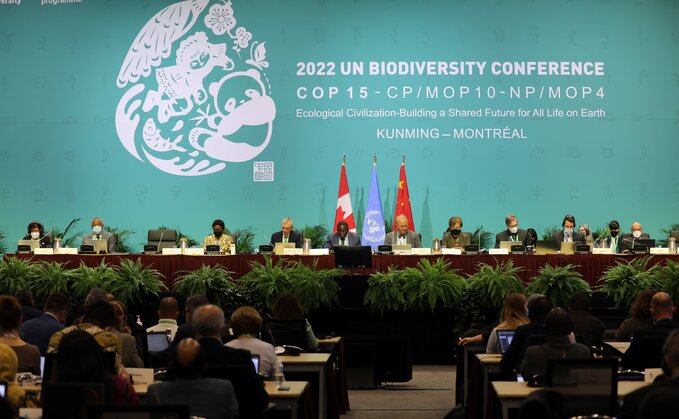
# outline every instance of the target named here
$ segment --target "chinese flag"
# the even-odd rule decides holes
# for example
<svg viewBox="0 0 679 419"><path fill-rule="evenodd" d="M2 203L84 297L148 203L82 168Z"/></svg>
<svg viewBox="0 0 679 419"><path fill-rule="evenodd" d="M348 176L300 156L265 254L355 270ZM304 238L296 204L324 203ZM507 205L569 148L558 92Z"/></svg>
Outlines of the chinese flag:
<svg viewBox="0 0 679 419"><path fill-rule="evenodd" d="M396 216L403 214L408 218L409 231L410 230L414 232L415 230L408 190L405 168L405 164L401 163L397 195L397 200L394 215L393 230L396 230Z"/></svg>
<svg viewBox="0 0 679 419"><path fill-rule="evenodd" d="M341 169L339 186L335 220L333 227L333 232L337 233L337 224L341 221L345 221L348 225L349 231L355 233L356 229L354 217L351 202L350 195L346 173L345 163L343 162Z"/></svg>

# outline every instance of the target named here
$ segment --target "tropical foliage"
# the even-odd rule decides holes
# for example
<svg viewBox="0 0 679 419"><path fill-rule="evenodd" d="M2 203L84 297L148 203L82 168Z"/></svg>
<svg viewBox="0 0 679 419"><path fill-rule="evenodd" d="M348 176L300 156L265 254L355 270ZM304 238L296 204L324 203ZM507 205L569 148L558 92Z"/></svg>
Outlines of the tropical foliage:
<svg viewBox="0 0 679 419"><path fill-rule="evenodd" d="M7 246L5 242L6 237L4 233L0 232L0 254L4 254L7 253Z"/></svg>
<svg viewBox="0 0 679 419"><path fill-rule="evenodd" d="M252 254L254 251L254 242L256 234L253 227L247 227L247 228L235 230L232 234L227 228L225 231L226 234L231 234L236 240L236 252L239 254Z"/></svg>
<svg viewBox="0 0 679 419"><path fill-rule="evenodd" d="M325 244L327 239L328 231L326 227L322 225L315 225L313 226L305 226L303 230L304 238L306 239L310 239L311 248L317 249L318 248L323 248Z"/></svg>
<svg viewBox="0 0 679 419"><path fill-rule="evenodd" d="M193 271L185 271L173 282L173 291L189 296L199 294L207 296L209 300L221 305L222 297L226 291L234 286L232 275L233 273L229 271L221 265L209 266L203 264L201 267Z"/></svg>
<svg viewBox="0 0 679 419"><path fill-rule="evenodd" d="M639 292L647 288L656 289L660 289L662 284L657 275L659 265L648 266L653 256L642 258L637 258L630 261L619 259L615 265L608 268L602 275L598 282L604 282L600 289L608 294L613 300L617 307L622 308L629 308Z"/></svg>
<svg viewBox="0 0 679 419"><path fill-rule="evenodd" d="M664 234L663 233L663 238L659 239L656 240L656 245L660 247L667 247L668 243L668 239L672 231L679 231L679 224L672 224L666 229L661 229L661 230Z"/></svg>
<svg viewBox="0 0 679 419"><path fill-rule="evenodd" d="M565 266L552 266L547 264L539 269L539 274L532 278L531 282L526 289L526 293L530 294L537 293L546 295L551 302L556 306L563 307L568 307L568 303L571 297L577 293L583 293L591 296L591 289L589 285L583 278L581 274L575 270L576 266L569 264Z"/></svg>
<svg viewBox="0 0 679 419"><path fill-rule="evenodd" d="M432 264L429 259L422 258L414 268L407 268L405 274L405 282L406 308L434 311L436 307L451 307L460 302L464 290L467 284L464 278L458 274L456 270L451 268L451 264L440 257Z"/></svg>
<svg viewBox="0 0 679 419"><path fill-rule="evenodd" d="M161 291L167 289L163 280L163 275L158 271L148 266L142 265L140 257L134 261L130 259L121 259L119 265L114 268L116 273L116 278L112 281L106 284L105 289L124 303L142 302L144 296L157 295Z"/></svg>
<svg viewBox="0 0 679 419"><path fill-rule="evenodd" d="M81 218L75 218L70 221L66 228L62 230L57 227L52 227L51 234L54 239L59 238L61 239L62 243L61 242L62 247L76 247L80 244L79 241L79 237L83 234L80 232L74 232L73 230L79 222Z"/></svg>
<svg viewBox="0 0 679 419"><path fill-rule="evenodd" d="M499 313L503 305L505 296L511 292L524 293L524 286L517 274L523 269L515 266L514 268L513 261L510 259L499 263L495 260L495 266L483 263L477 264L477 272L468 278L469 292L477 295L479 299L480 309L481 313Z"/></svg>
<svg viewBox="0 0 679 419"><path fill-rule="evenodd" d="M0 295L14 295L20 290L28 288L29 281L35 266L30 260L16 257L10 257L0 261Z"/></svg>
<svg viewBox="0 0 679 419"><path fill-rule="evenodd" d="M72 271L73 275L70 293L73 301L83 301L91 289L97 287L105 288L117 279L117 273L114 268L106 264L103 258L98 265L94 267L88 267L81 261L80 266Z"/></svg>
<svg viewBox="0 0 679 419"><path fill-rule="evenodd" d="M481 240L481 248L488 249L494 247L495 236L492 232L484 230L483 225L481 225L476 227L475 231L472 233L471 244L479 244L479 237Z"/></svg>
<svg viewBox="0 0 679 419"><path fill-rule="evenodd" d="M135 232L127 229L122 229L115 227L109 226L105 226L104 230L116 235L117 237L117 245L115 251L117 253L132 253L132 249L127 241L133 233Z"/></svg>
<svg viewBox="0 0 679 419"><path fill-rule="evenodd" d="M673 297L675 305L679 304L679 263L670 260L666 260L666 264L656 270L656 278L661 285L661 289Z"/></svg>
<svg viewBox="0 0 679 419"><path fill-rule="evenodd" d="M370 275L368 282L368 288L364 296L364 303L369 306L374 310L384 313L384 311L395 311L404 309L406 302L405 291L404 293L406 279L405 270L397 269L391 265L386 272L376 272Z"/></svg>
<svg viewBox="0 0 679 419"><path fill-rule="evenodd" d="M555 225L551 225L544 228L542 238L544 240L552 240L552 238L553 234L559 230L561 229L557 226Z"/></svg>
<svg viewBox="0 0 679 419"><path fill-rule="evenodd" d="M68 293L74 278L74 271L66 268L64 263L42 261L34 264L29 272L28 279L28 286L35 298L39 302L44 302L47 297L53 293Z"/></svg>

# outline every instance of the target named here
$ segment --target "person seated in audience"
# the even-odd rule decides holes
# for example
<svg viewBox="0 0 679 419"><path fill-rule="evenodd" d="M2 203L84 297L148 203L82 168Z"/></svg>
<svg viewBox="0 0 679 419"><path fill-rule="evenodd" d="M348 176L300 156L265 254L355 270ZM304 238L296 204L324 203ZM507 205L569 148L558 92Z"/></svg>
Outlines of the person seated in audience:
<svg viewBox="0 0 679 419"><path fill-rule="evenodd" d="M500 353L500 345L497 339L497 330L513 330L529 322L528 315L527 300L524 294L518 293L509 293L505 298L500 320L500 324L491 330L486 349L486 353Z"/></svg>
<svg viewBox="0 0 679 419"><path fill-rule="evenodd" d="M27 235L23 236L23 240L39 240L39 247L44 248L52 248L53 246L51 233L45 234L43 225L36 221L35 221L28 224L27 229Z"/></svg>
<svg viewBox="0 0 679 419"><path fill-rule="evenodd" d="M74 330L64 335L60 340L57 349L55 378L54 383L104 383L104 399L105 403L124 404L138 404L138 399L132 384L120 374L112 372L106 361L103 349L91 334L83 330Z"/></svg>
<svg viewBox="0 0 679 419"><path fill-rule="evenodd" d="M594 241L590 228L587 224L582 224L578 227L578 231L584 236L586 245L587 244L592 245Z"/></svg>
<svg viewBox="0 0 679 419"><path fill-rule="evenodd" d="M643 352L644 338L665 338L674 330L679 328L679 324L673 320L673 316L675 309L671 296L664 292L658 292L652 297L650 309L654 323L654 325L637 331L633 334L630 346L623 356L621 364L624 368L639 370L643 371L646 360L642 359Z"/></svg>
<svg viewBox="0 0 679 419"><path fill-rule="evenodd" d="M99 287L95 287L90 290L87 295L84 302L84 310L87 311L88 307L97 302L102 301L108 301L108 295L107 291ZM74 325L81 323L83 320L84 315L80 315L73 320L71 324ZM74 307L74 310L78 308L79 307Z"/></svg>
<svg viewBox="0 0 679 419"><path fill-rule="evenodd" d="M116 253L117 245L117 236L110 232L104 230L104 225L102 219L97 217L93 219L91 223L92 233L89 233L83 236L83 245L85 240L102 240L107 242L107 254Z"/></svg>
<svg viewBox="0 0 679 419"><path fill-rule="evenodd" d="M29 289L24 289L17 292L16 297L21 307L22 323L39 317L43 314L39 309L35 308L35 302L33 294Z"/></svg>
<svg viewBox="0 0 679 419"><path fill-rule="evenodd" d="M193 315L198 308L211 303L205 295L193 295L187 299L185 306L185 316L186 322L178 327L177 331L173 340L173 344L180 342L183 338L190 337L195 338L195 336L192 323Z"/></svg>
<svg viewBox="0 0 679 419"><path fill-rule="evenodd" d="M636 331L652 326L653 322L650 308L652 297L655 295L656 291L651 289L645 289L638 294L630 309L630 317L624 320L617 330L616 337L616 341L624 341L628 342Z"/></svg>
<svg viewBox="0 0 679 419"><path fill-rule="evenodd" d="M552 359L585 359L593 357L590 350L586 345L578 343L571 343L569 336L573 330L570 317L564 309L557 307L550 311L545 320L546 343L540 345L536 345L527 347L521 364L520 371L524 378L529 378L535 375L545 376L547 365L547 360Z"/></svg>
<svg viewBox="0 0 679 419"><path fill-rule="evenodd" d="M519 222L517 217L513 214L508 214L505 218L505 222L507 229L497 234L496 235L495 248L499 248L502 241L520 241L525 247L528 236L527 230L519 229Z"/></svg>
<svg viewBox="0 0 679 419"><path fill-rule="evenodd" d="M181 341L173 352L170 368L176 381L156 383L149 386L146 399L151 404L171 404L188 405L191 417L220 418L238 418L239 407L232 383L228 380L212 378L202 378L206 363L204 351L199 343L194 338L186 338Z"/></svg>
<svg viewBox="0 0 679 419"><path fill-rule="evenodd" d="M602 321L590 313L591 301L589 297L582 293L576 293L569 300L568 314L572 323L573 332L576 336L581 336L583 340L582 343L588 346L593 346L600 347L606 327Z"/></svg>
<svg viewBox="0 0 679 419"><path fill-rule="evenodd" d="M286 293L279 296L274 303L272 307L272 312L274 320L300 320L304 319L306 323L307 339L307 351L316 351L318 347L318 341L308 320L304 317L302 307L299 301L295 295L288 293Z"/></svg>
<svg viewBox="0 0 679 419"><path fill-rule="evenodd" d="M528 309L530 322L517 328L512 341L504 354L500 363L500 370L505 373L510 373L519 367L530 336L543 336L546 334L544 326L545 319L552 308L552 303L545 296L538 296L533 301L529 301Z"/></svg>
<svg viewBox="0 0 679 419"><path fill-rule="evenodd" d="M159 323L146 329L148 333L157 332L163 332L170 331L170 339L173 341L178 328L177 321L179 310L178 301L173 297L165 297L160 301L158 313Z"/></svg>
<svg viewBox="0 0 679 419"><path fill-rule="evenodd" d="M120 371L122 349L119 337L111 331L116 326L116 315L113 306L108 301L96 301L88 306L82 322L65 328L53 334L48 345L47 354L58 352L59 344L63 337L74 331L79 330L89 333L102 348L106 352L116 352L116 370Z"/></svg>
<svg viewBox="0 0 679 419"><path fill-rule="evenodd" d="M277 359L274 347L270 344L259 339L258 337L262 328L263 321L257 310L249 306L244 306L235 310L230 319L230 326L237 339L229 341L226 346L238 349L248 350L250 353L259 355L260 359L260 373L270 379L274 379L275 368Z"/></svg>
<svg viewBox="0 0 679 419"><path fill-rule="evenodd" d="M220 251L229 254L230 252L230 247L234 242L233 237L229 234L224 233L225 229L225 225L224 221L220 219L213 220L212 227L213 233L205 237L202 244L203 251L206 252L206 245L220 245Z"/></svg>
<svg viewBox="0 0 679 419"><path fill-rule="evenodd" d="M329 234L327 237L327 240L324 246L326 248L331 249L335 246L360 246L360 236L353 232L349 231L349 227L346 221L340 221L337 225L337 232L333 234Z"/></svg>
<svg viewBox="0 0 679 419"><path fill-rule="evenodd" d="M471 244L471 234L462 232L463 222L459 216L454 216L449 219L448 223L449 227L444 233L441 243L442 247L464 249L466 245Z"/></svg>
<svg viewBox="0 0 679 419"><path fill-rule="evenodd" d="M7 382L7 391L4 398L8 401L15 414L18 413L18 408L28 407L35 408L37 404L35 398L26 394L25 389L16 381L16 377L19 362L16 353L12 348L5 344L0 344L0 382Z"/></svg>
<svg viewBox="0 0 679 419"><path fill-rule="evenodd" d="M277 243L295 243L296 248L303 248L303 234L294 231L294 220L289 217L284 217L281 222L281 231L276 232L271 235L270 245L274 245Z"/></svg>
<svg viewBox="0 0 679 419"><path fill-rule="evenodd" d="M604 238L600 240L600 248L611 248L614 253L621 253L622 250L620 246L622 241L620 237L620 223L616 220L612 220L608 225L608 229L610 233L610 237Z"/></svg>
<svg viewBox="0 0 679 419"><path fill-rule="evenodd" d="M670 390L679 391L679 330L674 330L668 336L663 346L662 352L663 354L663 375L658 377L651 385L642 387L630 393L624 397L620 411L620 419L636 419L657 418L657 416L650 416L642 414L641 407L645 400L648 401L649 396L659 391L666 390ZM676 418L677 397L673 399L674 413Z"/></svg>
<svg viewBox="0 0 679 419"><path fill-rule="evenodd" d="M121 302L115 300L110 302L116 313L116 319L115 326L110 330L121 340L121 362L125 367L138 368L143 368L144 366L143 362L139 355L136 340L131 334L131 330L127 325L125 305Z"/></svg>
<svg viewBox="0 0 679 419"><path fill-rule="evenodd" d="M52 335L56 332L64 328L70 306L69 298L62 294L50 294L46 301L43 315L37 318L28 321L24 321L21 328L21 335L26 342L31 344L37 346L42 356L46 354L49 341Z"/></svg>
<svg viewBox="0 0 679 419"><path fill-rule="evenodd" d="M25 342L20 336L21 312L20 304L15 297L0 296L0 343L5 344L12 348L16 353L18 360L18 372L29 372L35 375L40 375L40 352L37 346Z"/></svg>
<svg viewBox="0 0 679 419"><path fill-rule="evenodd" d="M198 342L203 349L207 366L244 366L248 374L244 378L247 382L245 391L251 396L253 406L243 406L243 400L239 400L240 411L255 412L264 409L268 406L268 396L263 385L255 371L250 352L244 350L231 348L222 344L221 338L226 330L223 310L215 305L209 304L198 307L192 318L193 329Z"/></svg>
<svg viewBox="0 0 679 419"><path fill-rule="evenodd" d="M626 233L622 235L621 239L620 248L623 253L629 252L633 250L633 246L637 240L649 240L650 238L649 234L643 232L642 224L638 222L631 223L630 233Z"/></svg>
<svg viewBox="0 0 679 419"><path fill-rule="evenodd" d="M578 231L574 231L575 223L575 217L572 215L565 215L562 224L562 230L555 231L552 235L552 239L559 244L563 242L572 242L581 243L585 241L584 236Z"/></svg>

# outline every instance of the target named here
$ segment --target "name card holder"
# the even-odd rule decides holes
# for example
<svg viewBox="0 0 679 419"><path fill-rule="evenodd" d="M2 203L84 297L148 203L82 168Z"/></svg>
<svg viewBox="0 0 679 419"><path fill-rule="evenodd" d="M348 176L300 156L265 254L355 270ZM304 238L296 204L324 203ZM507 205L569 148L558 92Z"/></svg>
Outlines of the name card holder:
<svg viewBox="0 0 679 419"><path fill-rule="evenodd" d="M432 249L430 248L412 248L412 254L415 255L431 255L432 253Z"/></svg>
<svg viewBox="0 0 679 419"><path fill-rule="evenodd" d="M62 248L58 250L57 254L64 255L77 255L78 253L78 248L72 248L68 247L70 248Z"/></svg>
<svg viewBox="0 0 679 419"><path fill-rule="evenodd" d="M303 249L301 248L284 248L284 250L283 254L286 255L303 255Z"/></svg>
<svg viewBox="0 0 679 419"><path fill-rule="evenodd" d="M606 255L610 255L613 254L613 249L609 248L593 248L592 250L592 254Z"/></svg>
<svg viewBox="0 0 679 419"><path fill-rule="evenodd" d="M162 251L162 255L181 255L182 253L182 249L180 248L163 248Z"/></svg>
<svg viewBox="0 0 679 419"><path fill-rule="evenodd" d="M669 248L653 247L649 249L651 255L662 255L669 254Z"/></svg>
<svg viewBox="0 0 679 419"><path fill-rule="evenodd" d="M309 255L312 256L316 256L329 255L329 249L324 248L322 249L309 249Z"/></svg>
<svg viewBox="0 0 679 419"><path fill-rule="evenodd" d="M52 255L54 254L54 250L51 248L40 248L36 247L33 251L34 254L37 255Z"/></svg>
<svg viewBox="0 0 679 419"><path fill-rule="evenodd" d="M462 255L462 249L460 248L442 248L441 251L443 255Z"/></svg>
<svg viewBox="0 0 679 419"><path fill-rule="evenodd" d="M488 249L489 255L508 255L509 253L509 249L496 248L498 249L493 248L493 249Z"/></svg>
<svg viewBox="0 0 679 419"><path fill-rule="evenodd" d="M188 248L184 249L184 255L199 256L205 255L204 254L202 247L198 247L200 248Z"/></svg>

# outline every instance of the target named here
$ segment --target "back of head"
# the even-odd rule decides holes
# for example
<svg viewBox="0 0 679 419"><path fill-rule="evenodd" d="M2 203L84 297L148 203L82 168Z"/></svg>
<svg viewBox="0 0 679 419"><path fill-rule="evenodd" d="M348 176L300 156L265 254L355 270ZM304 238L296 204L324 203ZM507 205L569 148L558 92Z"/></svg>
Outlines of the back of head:
<svg viewBox="0 0 679 419"><path fill-rule="evenodd" d="M57 349L57 363L56 382L104 382L107 373L105 368L106 362L101 346L97 343L93 336L86 332L81 330L74 330L63 336Z"/></svg>
<svg viewBox="0 0 679 419"><path fill-rule="evenodd" d="M679 330L675 330L669 334L663 346L664 362L667 368L672 372L672 376L679 375Z"/></svg>
<svg viewBox="0 0 679 419"><path fill-rule="evenodd" d="M552 304L547 297L541 296L536 298L530 302L528 307L529 313L529 317L531 321L537 321L544 320L552 308Z"/></svg>
<svg viewBox="0 0 679 419"><path fill-rule="evenodd" d="M224 314L222 309L215 305L209 304L201 306L193 313L192 324L194 332L197 338L210 337L220 338L225 327Z"/></svg>
<svg viewBox="0 0 679 419"><path fill-rule="evenodd" d="M654 389L647 394L641 402L639 409L639 417L645 418L662 419L677 419L677 400L679 397L679 389L668 387Z"/></svg>
<svg viewBox="0 0 679 419"><path fill-rule="evenodd" d="M67 310L69 310L70 306L70 302L68 298L63 294L59 293L55 293L48 296L45 303L45 312L50 312L55 313Z"/></svg>
<svg viewBox="0 0 679 419"><path fill-rule="evenodd" d="M589 312L591 307L591 301L589 297L583 293L576 293L570 298L569 303L569 310L580 310L584 311Z"/></svg>
<svg viewBox="0 0 679 419"><path fill-rule="evenodd" d="M86 297L85 302L85 306L87 307L99 301L107 301L107 291L100 287L96 287L91 290Z"/></svg>
<svg viewBox="0 0 679 419"><path fill-rule="evenodd" d="M279 320L301 320L303 317L303 310L298 300L294 294L286 293L279 296L272 307L273 317Z"/></svg>
<svg viewBox="0 0 679 419"><path fill-rule="evenodd" d="M230 325L234 334L238 337L244 335L249 335L255 337L257 337L262 327L262 319L257 310L250 306L243 306L234 311L230 320Z"/></svg>
<svg viewBox="0 0 679 419"><path fill-rule="evenodd" d="M652 296L651 303L651 311L654 319L667 318L667 317L671 318L673 314L673 310L674 308L672 299L670 295L664 292L659 292Z"/></svg>
<svg viewBox="0 0 679 419"><path fill-rule="evenodd" d="M655 295L656 291L651 289L645 289L638 294L635 300L630 309L630 313L633 317L641 319L650 319L651 317L650 307L652 298Z"/></svg>
<svg viewBox="0 0 679 419"><path fill-rule="evenodd" d="M187 299L185 306L185 310L188 316L192 315L196 310L198 308L205 305L210 304L210 303L207 297L203 295L193 295Z"/></svg>
<svg viewBox="0 0 679 419"><path fill-rule="evenodd" d="M117 321L114 307L108 301L98 301L88 306L83 319L83 323L89 323L94 324L103 329L110 327L116 327Z"/></svg>
<svg viewBox="0 0 679 419"><path fill-rule="evenodd" d="M0 344L0 380L10 383L14 382L16 375L18 367L18 359L16 354L14 350L9 346L4 344Z"/></svg>
<svg viewBox="0 0 679 419"><path fill-rule="evenodd" d="M31 291L27 289L22 289L16 293L16 298L22 306L33 306L34 304L34 299L33 295Z"/></svg>
<svg viewBox="0 0 679 419"><path fill-rule="evenodd" d="M205 355L199 343L194 338L185 338L178 344L172 353L171 368L176 378L181 379L193 379L201 377L206 365Z"/></svg>
<svg viewBox="0 0 679 419"><path fill-rule="evenodd" d="M159 317L162 319L176 319L178 315L178 303L176 299L172 297L165 297L160 301L159 308Z"/></svg>
<svg viewBox="0 0 679 419"><path fill-rule="evenodd" d="M21 322L21 307L17 299L13 297L4 296L0 296L0 332L9 332L18 330Z"/></svg>
<svg viewBox="0 0 679 419"><path fill-rule="evenodd" d="M545 320L545 331L548 336L568 336L572 331L572 323L569 315L564 309L557 307L550 311Z"/></svg>
<svg viewBox="0 0 679 419"><path fill-rule="evenodd" d="M517 327L528 322L526 307L527 301L525 295L520 293L509 293L505 298L502 315L501 326L503 328L515 329Z"/></svg>

